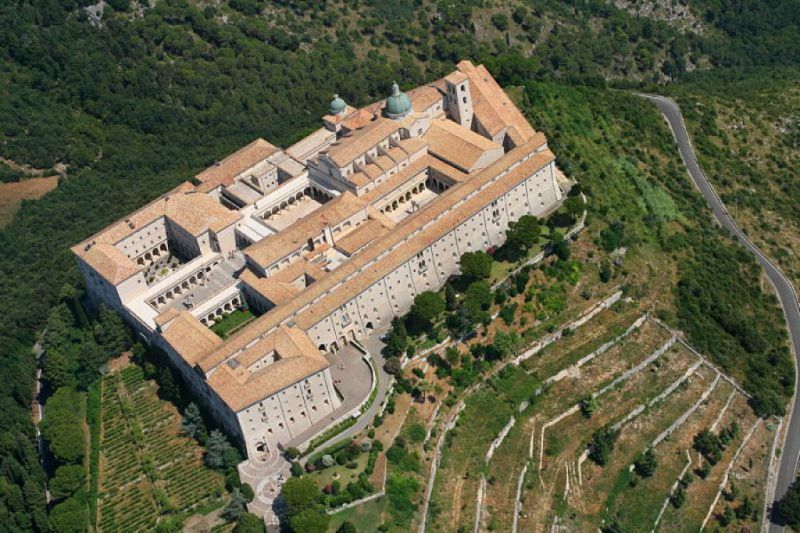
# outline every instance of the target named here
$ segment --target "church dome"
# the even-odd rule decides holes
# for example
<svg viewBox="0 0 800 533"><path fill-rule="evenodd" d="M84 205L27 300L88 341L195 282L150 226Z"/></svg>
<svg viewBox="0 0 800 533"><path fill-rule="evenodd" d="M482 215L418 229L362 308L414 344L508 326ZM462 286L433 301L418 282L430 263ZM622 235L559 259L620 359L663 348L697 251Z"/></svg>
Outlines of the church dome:
<svg viewBox="0 0 800 533"><path fill-rule="evenodd" d="M337 115L341 113L346 109L347 105L345 101L341 98L340 98L338 94L335 94L333 99L330 103L329 110L329 115Z"/></svg>
<svg viewBox="0 0 800 533"><path fill-rule="evenodd" d="M404 117L412 110L412 106L410 100L406 94L400 91L398 84L395 81L392 86L392 93L386 100L384 111L387 117L395 119Z"/></svg>

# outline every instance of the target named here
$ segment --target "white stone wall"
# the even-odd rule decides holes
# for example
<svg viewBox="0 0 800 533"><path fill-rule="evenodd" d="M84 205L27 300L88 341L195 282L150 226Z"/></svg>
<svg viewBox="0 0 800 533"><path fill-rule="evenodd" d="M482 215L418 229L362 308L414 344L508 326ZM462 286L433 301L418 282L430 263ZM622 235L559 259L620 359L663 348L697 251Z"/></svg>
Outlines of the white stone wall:
<svg viewBox="0 0 800 533"><path fill-rule="evenodd" d="M221 230L221 231L213 235L217 242L219 252L226 253L236 249L236 241L235 224L233 224Z"/></svg>
<svg viewBox="0 0 800 533"><path fill-rule="evenodd" d="M554 164L550 164L491 203L420 253L395 269L376 283L366 288L352 299L307 331L314 344L325 350L342 347L343 340L350 341L352 337L361 338L379 326L404 313L410 308L416 295L427 290L438 290L446 281L448 277L459 272L458 260L463 253L497 247L503 244L508 224L527 214L537 215L552 208L560 198L553 174ZM372 323L372 329L367 328L367 323Z"/></svg>
<svg viewBox="0 0 800 533"><path fill-rule="evenodd" d="M157 247L168 239L165 217L161 217L156 220L136 231L115 245L122 252L135 261L136 258Z"/></svg>
<svg viewBox="0 0 800 533"><path fill-rule="evenodd" d="M338 397L334 389L329 370L325 369L265 399L238 412L236 417L243 434L248 456L254 456L273 447L277 444L284 444L296 437L316 423L323 423L340 404ZM266 449L258 450L259 444L263 444Z"/></svg>
<svg viewBox="0 0 800 533"><path fill-rule="evenodd" d="M173 248L185 261L201 255L201 245L196 237L171 221L168 221L168 231L172 238L172 242ZM206 245L210 252L210 247L208 247L208 241L206 235Z"/></svg>

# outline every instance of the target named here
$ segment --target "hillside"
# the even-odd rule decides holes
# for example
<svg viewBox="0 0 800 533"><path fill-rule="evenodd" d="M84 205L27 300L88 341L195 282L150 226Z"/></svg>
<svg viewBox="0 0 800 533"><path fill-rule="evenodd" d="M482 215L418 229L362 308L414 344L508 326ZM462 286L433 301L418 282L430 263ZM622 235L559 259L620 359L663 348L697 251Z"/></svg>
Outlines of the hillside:
<svg viewBox="0 0 800 533"><path fill-rule="evenodd" d="M586 182L595 203L593 238L613 222L624 221L638 241L675 254L688 273L714 252L703 246L691 257L686 243L719 238L704 222L686 231L696 240L683 239L682 217L661 225L645 203L621 208L636 192L662 203L664 193L645 184L619 158L623 145L642 169L668 164L669 175L653 174L652 179L666 189L686 220L697 218L702 209L666 145L658 154L638 145L647 135L632 135L638 127L648 128L664 144L667 138L655 112L616 98L604 85L639 86L682 79L689 70L783 65L797 66L799 1L697 0L677 12L657 9L658 2L592 1L494 2L472 0L456 3L419 0L341 2L237 0L161 0L150 3L131 0L108 0L100 17L89 0L23 0L0 3L0 156L27 167L66 173L56 189L36 201L25 201L9 225L0 231L0 347L0 375L9 379L0 396L4 491L0 497L0 524L7 530L48 529L44 497L44 476L37 459L30 409L36 364L30 348L45 325L50 308L82 285L68 247L260 135L283 146L315 127L334 91L358 105L383 97L394 78L406 88L435 78L462 58L484 62L503 85L545 82L527 89L532 124L552 137L554 150L572 175ZM742 313L775 325L780 317L758 289L752 263L740 272L714 279L722 287L750 287ZM727 108L734 105L702 84L687 86L686 93ZM722 327L713 330L734 355L748 354ZM772 371L760 375L781 403L791 385L777 386ZM701 285L714 276L699 268L690 282ZM745 261L727 246L718 261ZM783 93L777 81L767 79L765 92ZM727 305L707 320L722 322ZM604 149L602 166L590 154ZM770 327L765 342L778 347ZM700 316L713 313L692 308Z"/></svg>
<svg viewBox="0 0 800 533"><path fill-rule="evenodd" d="M796 285L800 280L800 214L796 207L800 201L800 187L796 172L800 158L800 72L793 70L772 70L768 76L762 71L735 77L704 75L670 87L681 106L701 162L708 176L749 236L778 263Z"/></svg>

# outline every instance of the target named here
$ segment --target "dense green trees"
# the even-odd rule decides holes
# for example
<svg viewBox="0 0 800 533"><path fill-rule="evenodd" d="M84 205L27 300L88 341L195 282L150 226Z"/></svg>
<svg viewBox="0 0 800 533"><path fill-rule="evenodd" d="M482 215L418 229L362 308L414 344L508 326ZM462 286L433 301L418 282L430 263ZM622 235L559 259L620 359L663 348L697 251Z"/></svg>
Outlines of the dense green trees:
<svg viewBox="0 0 800 533"><path fill-rule="evenodd" d="M84 460L86 441L86 437L83 425L85 414L85 396L76 390L65 387L60 389L47 400L45 407L45 416L41 425L42 434L48 442L50 450L58 461L65 464L79 464Z"/></svg>
<svg viewBox="0 0 800 533"><path fill-rule="evenodd" d="M262 517L246 512L244 512L238 517L236 525L233 529L234 533L263 533L265 530L264 521Z"/></svg>
<svg viewBox="0 0 800 533"><path fill-rule="evenodd" d="M215 429L210 432L205 443L206 446L205 463L208 467L224 470L232 469L241 461L241 457L237 449L230 444L225 434L220 431Z"/></svg>
<svg viewBox="0 0 800 533"><path fill-rule="evenodd" d="M50 491L54 499L60 499L71 496L81 488L85 482L85 468L81 465L75 464L59 466L49 484Z"/></svg>
<svg viewBox="0 0 800 533"><path fill-rule="evenodd" d="M430 291L424 291L416 296L411 309L405 319L408 331L412 334L417 334L431 330L434 323L445 310L445 299L438 293Z"/></svg>
<svg viewBox="0 0 800 533"><path fill-rule="evenodd" d="M781 522L793 528L800 526L800 482L796 479L791 485L786 493L778 502L775 509L775 515Z"/></svg>
<svg viewBox="0 0 800 533"><path fill-rule="evenodd" d="M688 333L693 344L702 352L709 353L727 371L743 379L744 385L753 396L751 404L760 415L783 414L787 399L794 391L794 373L781 316L775 314L775 297L762 292L759 286L760 269L750 254L737 245L704 239L693 247L694 257L683 264L680 269L681 277L677 288L678 304L678 315L682 329Z"/></svg>
<svg viewBox="0 0 800 533"><path fill-rule="evenodd" d="M267 24L259 13L265 1L239 0L201 9L191 2L160 0L131 17L130 0L109 1L100 25L92 25L83 11L84 0L0 2L0 68L2 141L0 156L41 168L68 164L68 175L53 192L36 202L26 202L12 224L0 232L0 306L2 310L0 376L14 376L0 392L0 435L4 486L0 501L9 514L2 514L2 529L46 529L43 513L44 478L37 461L29 407L36 362L29 350L48 321L48 310L62 302L70 308L76 328L89 331L73 297L60 297L61 286L81 284L68 247L260 135L285 145L317 125L334 90L356 106L383 96L395 76L407 86L435 78L463 57L485 62L502 84L527 84L528 112L537 128L546 131L565 170L586 182L593 195L592 206L605 220L636 220L640 214L628 205L637 193L622 182L598 148L602 139L625 138L616 151L632 156L634 146L664 139L653 138L653 115L619 94L582 92L566 86L529 83L533 78L600 86L614 79L663 80L663 72L675 77L691 65L797 64L797 1L741 2L706 0L699 4L706 24L713 29L702 36L677 31L664 22L632 16L604 2L539 2L534 9L515 5L510 20L499 21L511 38L495 43L480 42L473 31L483 2L422 2L412 17L405 3L378 1L342 6L329 2L286 0L272 3L277 13ZM112 323L72 338L67 314L54 318L54 333L67 331L67 337L53 337L44 365L49 389L88 386L107 357L122 344ZM763 390L754 402L762 413L781 408L792 385L782 382L787 358L770 347L766 354L737 350L737 341L720 343L714 357L746 362L750 391ZM472 318L450 297L452 331L468 332ZM158 369L163 391L174 397L178 392L169 370ZM727 331L708 339L708 344L732 339ZM642 237L639 228L625 226L625 236ZM748 312L756 313L768 304L758 301ZM680 175L667 167L661 177ZM612 130L618 124L626 125L622 133ZM702 324L691 334L700 339ZM671 192L682 195L673 182Z"/></svg>
<svg viewBox="0 0 800 533"><path fill-rule="evenodd" d="M459 264L462 275L474 280L483 279L488 279L491 274L491 268L493 261L491 256L485 252L481 251L475 252L467 252L463 254L460 259Z"/></svg>
<svg viewBox="0 0 800 533"><path fill-rule="evenodd" d="M50 514L50 524L55 531L66 533L85 533L89 523L88 509L85 504L74 498L70 498L55 505Z"/></svg>
<svg viewBox="0 0 800 533"><path fill-rule="evenodd" d="M328 529L329 517L322 509L320 500L321 496L320 490L308 476L298 478L290 478L284 485L281 492L282 501L286 504L290 528L295 532L315 532L324 533Z"/></svg>
<svg viewBox="0 0 800 533"><path fill-rule="evenodd" d="M530 215L524 215L518 220L510 223L506 235L506 241L502 248L496 252L503 258L510 261L516 261L525 257L531 247L537 244L541 229L537 219Z"/></svg>

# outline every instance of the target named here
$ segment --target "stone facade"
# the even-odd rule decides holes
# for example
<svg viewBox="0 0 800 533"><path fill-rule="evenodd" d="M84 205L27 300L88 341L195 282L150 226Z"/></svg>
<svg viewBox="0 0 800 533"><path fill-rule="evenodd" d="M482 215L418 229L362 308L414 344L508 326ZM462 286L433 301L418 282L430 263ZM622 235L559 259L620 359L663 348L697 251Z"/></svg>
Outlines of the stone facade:
<svg viewBox="0 0 800 533"><path fill-rule="evenodd" d="M525 215L542 216L557 207L562 198L555 161L543 134L536 132L483 67L462 61L455 72L442 79L404 94L395 83L388 99L357 110L336 97L322 128L285 151L259 139L194 177L196 185L188 182L73 248L91 297L119 311L146 339L163 349L208 411L255 456L291 441L337 417L341 403L325 355L369 334L408 310L417 294L438 289L458 271L461 254L502 245L509 223ZM245 306L259 316L225 341L207 328L223 314Z"/></svg>

